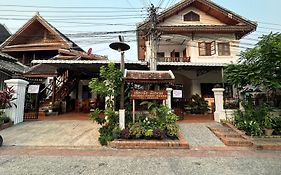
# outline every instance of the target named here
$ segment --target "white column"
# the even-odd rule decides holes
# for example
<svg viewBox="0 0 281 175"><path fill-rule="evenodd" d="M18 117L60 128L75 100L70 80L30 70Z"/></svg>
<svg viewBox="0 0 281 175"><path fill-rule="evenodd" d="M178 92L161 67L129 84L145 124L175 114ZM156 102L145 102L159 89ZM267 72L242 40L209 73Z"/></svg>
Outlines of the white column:
<svg viewBox="0 0 281 175"><path fill-rule="evenodd" d="M170 110L171 108L171 103L172 97L172 93L171 93L173 89L171 88L166 88L167 92L167 97L166 104L169 108Z"/></svg>
<svg viewBox="0 0 281 175"><path fill-rule="evenodd" d="M225 114L223 107L223 95L224 89L222 88L213 88L212 90L214 93L215 103L215 107L214 118L216 122L220 122L220 120L224 120L226 119Z"/></svg>
<svg viewBox="0 0 281 175"><path fill-rule="evenodd" d="M10 117L13 122L14 120L14 124L20 123L23 122L24 110L25 96L26 92L26 88L28 84L28 82L24 80L20 79L10 79L4 81L8 87L12 87L15 92L13 98L15 98L16 99L12 102L16 105L12 105L12 107L5 110L8 117Z"/></svg>

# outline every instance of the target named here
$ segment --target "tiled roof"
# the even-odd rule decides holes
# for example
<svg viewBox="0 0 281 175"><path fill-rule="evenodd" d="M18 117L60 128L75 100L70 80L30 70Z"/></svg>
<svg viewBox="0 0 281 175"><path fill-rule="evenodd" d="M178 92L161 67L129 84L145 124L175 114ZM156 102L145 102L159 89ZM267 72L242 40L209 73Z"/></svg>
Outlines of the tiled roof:
<svg viewBox="0 0 281 175"><path fill-rule="evenodd" d="M36 65L30 68L30 70L23 75L26 77L44 77L55 76L56 74L57 68L53 66L44 64L40 64Z"/></svg>
<svg viewBox="0 0 281 175"><path fill-rule="evenodd" d="M124 75L125 81L129 82L144 83L169 83L174 81L175 77L172 71L152 71L134 70L126 70Z"/></svg>
<svg viewBox="0 0 281 175"><path fill-rule="evenodd" d="M17 59L5 53L0 52L0 59L3 60L11 62L16 62L17 60Z"/></svg>
<svg viewBox="0 0 281 175"><path fill-rule="evenodd" d="M22 73L26 72L29 68L25 66L18 62L11 62L4 60L1 59L0 62L0 69L6 71L6 72L15 73Z"/></svg>
<svg viewBox="0 0 281 175"><path fill-rule="evenodd" d="M200 66L215 67L223 67L227 65L228 64L222 63L208 63L192 62L158 62L157 65L161 65L166 66L166 65L175 66Z"/></svg>

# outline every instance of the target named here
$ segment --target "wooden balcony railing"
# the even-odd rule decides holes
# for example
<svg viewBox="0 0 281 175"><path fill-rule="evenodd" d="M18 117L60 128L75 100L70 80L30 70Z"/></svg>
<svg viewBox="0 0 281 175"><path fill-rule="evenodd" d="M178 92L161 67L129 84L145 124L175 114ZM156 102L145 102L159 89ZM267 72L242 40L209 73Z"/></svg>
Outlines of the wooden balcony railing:
<svg viewBox="0 0 281 175"><path fill-rule="evenodd" d="M159 57L158 60L160 62L190 62L190 57Z"/></svg>

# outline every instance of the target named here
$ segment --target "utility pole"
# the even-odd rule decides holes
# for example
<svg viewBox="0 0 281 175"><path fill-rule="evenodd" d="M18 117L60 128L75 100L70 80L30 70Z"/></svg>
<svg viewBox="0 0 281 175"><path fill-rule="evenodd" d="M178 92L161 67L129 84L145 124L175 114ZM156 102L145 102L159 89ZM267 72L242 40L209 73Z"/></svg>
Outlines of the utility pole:
<svg viewBox="0 0 281 175"><path fill-rule="evenodd" d="M157 24L157 15L156 11L157 11L153 4L151 4L151 6L148 11L149 11L150 15L151 26L150 33L150 45L151 51L149 61L150 70L153 71L157 70L157 61L158 41Z"/></svg>

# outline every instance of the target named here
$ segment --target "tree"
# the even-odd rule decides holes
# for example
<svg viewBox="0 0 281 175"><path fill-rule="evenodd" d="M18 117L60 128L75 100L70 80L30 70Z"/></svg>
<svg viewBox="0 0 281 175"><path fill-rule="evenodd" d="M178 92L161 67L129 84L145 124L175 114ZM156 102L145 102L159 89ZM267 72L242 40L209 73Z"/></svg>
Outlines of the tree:
<svg viewBox="0 0 281 175"><path fill-rule="evenodd" d="M114 98L118 96L120 93L120 89L122 81L122 72L118 69L115 67L114 63L109 63L107 67L103 66L100 69L100 78L93 78L89 83L89 88L93 91L91 92L95 92L103 97L109 97L109 98L106 102L107 107L112 109L113 111L114 105Z"/></svg>
<svg viewBox="0 0 281 175"><path fill-rule="evenodd" d="M230 83L239 87L249 84L256 86L262 87L266 89L276 90L281 89L281 33L269 33L271 34L262 36L260 41L256 45L254 48L248 49L244 52L242 52L238 64L232 64L227 66L225 70L225 77L226 81Z"/></svg>

